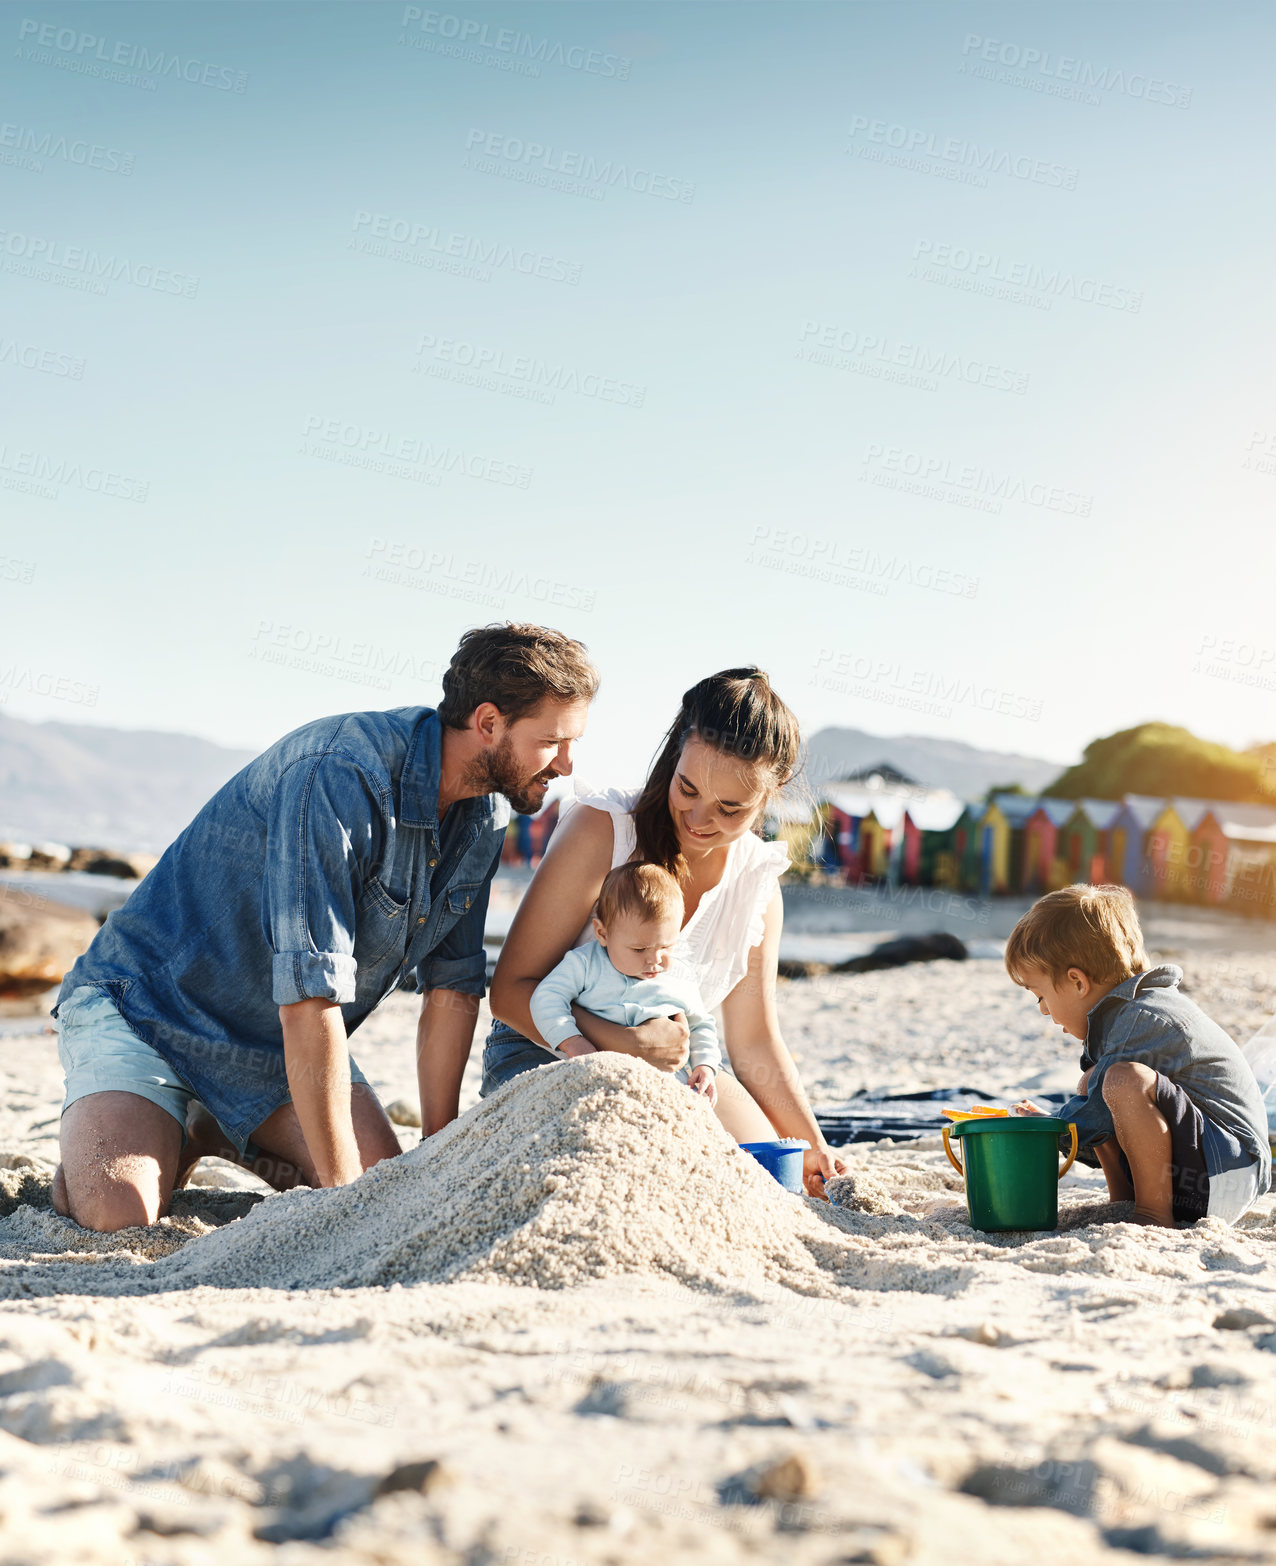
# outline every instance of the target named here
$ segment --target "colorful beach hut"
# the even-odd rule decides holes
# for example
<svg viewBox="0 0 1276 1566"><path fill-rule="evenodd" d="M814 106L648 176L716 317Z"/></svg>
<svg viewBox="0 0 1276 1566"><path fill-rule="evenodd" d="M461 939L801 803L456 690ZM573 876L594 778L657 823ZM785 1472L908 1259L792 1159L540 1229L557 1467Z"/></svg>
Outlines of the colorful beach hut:
<svg viewBox="0 0 1276 1566"><path fill-rule="evenodd" d="M1023 835L1023 877L1020 884L1023 891L1032 894L1055 890L1067 883L1066 867L1059 856L1058 837L1060 829L1075 811L1075 801L1044 797L1035 800L1035 808L1024 824Z"/></svg>
<svg viewBox="0 0 1276 1566"><path fill-rule="evenodd" d="M1207 808L1206 802L1188 799L1165 800L1148 833L1147 844L1148 896L1173 900L1183 900L1191 896L1191 874L1189 863L1192 836Z"/></svg>
<svg viewBox="0 0 1276 1566"><path fill-rule="evenodd" d="M1108 832L1120 809L1118 802L1091 799L1083 799L1076 802L1073 812L1060 830L1060 852L1066 861L1069 881L1097 884L1107 880L1106 862L1108 843Z"/></svg>
<svg viewBox="0 0 1276 1566"><path fill-rule="evenodd" d="M1107 875L1109 879L1124 885L1137 896L1149 895L1152 881L1148 856L1148 837L1157 819L1168 803L1163 798L1126 794L1108 829Z"/></svg>
<svg viewBox="0 0 1276 1566"><path fill-rule="evenodd" d="M1216 905L1231 901L1253 913L1271 909L1273 872L1276 867L1276 811L1268 807L1227 802L1209 802L1190 838L1189 863L1192 889L1202 901Z"/></svg>
<svg viewBox="0 0 1276 1566"><path fill-rule="evenodd" d="M977 890L980 885L981 845L980 823L985 809L979 802L970 802L965 806L953 829L953 885L960 890Z"/></svg>
<svg viewBox="0 0 1276 1566"><path fill-rule="evenodd" d="M925 829L921 831L921 846L919 860L919 884L956 889L960 877L958 873L959 858L957 850L957 827L967 809L964 803L958 802L958 815L951 825L945 828Z"/></svg>
<svg viewBox="0 0 1276 1566"><path fill-rule="evenodd" d="M872 807L872 798L865 789L848 785L832 784L825 788L822 798L827 817L827 834L833 847L837 865L847 882L859 881L862 868L861 826L864 818Z"/></svg>
<svg viewBox="0 0 1276 1566"><path fill-rule="evenodd" d="M822 803L816 810L817 832L813 837L811 845L811 857L813 862L819 869L828 873L836 871L839 865L836 829L832 820L832 807Z"/></svg>
<svg viewBox="0 0 1276 1566"><path fill-rule="evenodd" d="M936 885L936 858L943 851L951 857L952 831L966 806L954 796L947 799L920 800L909 803L901 824L903 839L901 878L907 885Z"/></svg>
<svg viewBox="0 0 1276 1566"><path fill-rule="evenodd" d="M1039 801L1036 797L1009 793L993 795L980 821L981 843L981 887L985 895L1005 893L1022 883L1024 855L1024 829Z"/></svg>
<svg viewBox="0 0 1276 1566"><path fill-rule="evenodd" d="M860 822L860 871L862 876L875 879L887 878L896 834L899 830L905 814L905 801L898 797L878 798Z"/></svg>
<svg viewBox="0 0 1276 1566"><path fill-rule="evenodd" d="M860 864L860 825L863 817L837 806L829 805L829 834L834 846L837 865L849 879L858 879Z"/></svg>

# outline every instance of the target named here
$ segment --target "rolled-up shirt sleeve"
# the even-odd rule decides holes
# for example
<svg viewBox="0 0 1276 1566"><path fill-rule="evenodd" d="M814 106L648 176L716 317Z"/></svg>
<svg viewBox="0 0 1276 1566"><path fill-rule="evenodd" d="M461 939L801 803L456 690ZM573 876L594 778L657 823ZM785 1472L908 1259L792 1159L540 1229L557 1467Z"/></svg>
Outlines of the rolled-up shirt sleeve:
<svg viewBox="0 0 1276 1566"><path fill-rule="evenodd" d="M356 999L355 920L363 885L379 855L384 836L380 801L360 770L342 757L323 755L295 762L281 777L272 799L268 821L263 917L272 957L272 999L276 1005L289 1005L308 999L328 999L342 1005Z"/></svg>
<svg viewBox="0 0 1276 1566"><path fill-rule="evenodd" d="M493 858L480 884L470 896L470 905L450 928L444 938L414 967L413 976L418 991L448 990L481 997L485 994L487 958L484 937L492 877L498 866L504 839L502 835L496 846ZM452 890L443 895L457 895Z"/></svg>

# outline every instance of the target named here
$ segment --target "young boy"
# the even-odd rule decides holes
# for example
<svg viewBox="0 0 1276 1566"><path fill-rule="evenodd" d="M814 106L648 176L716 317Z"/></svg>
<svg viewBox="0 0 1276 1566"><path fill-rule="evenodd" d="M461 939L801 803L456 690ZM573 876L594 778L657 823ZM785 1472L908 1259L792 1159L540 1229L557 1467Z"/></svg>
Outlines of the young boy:
<svg viewBox="0 0 1276 1566"><path fill-rule="evenodd" d="M1011 979L1037 996L1041 1012L1083 1043L1078 1094L1055 1113L1059 1119L1076 1122L1081 1148L1093 1148L1113 1201L1135 1201L1134 1222L1169 1227L1209 1215L1233 1223L1269 1188L1272 1169L1265 1108L1253 1072L1230 1037L1177 989L1183 972L1173 965L1149 969L1132 896L1119 885L1073 885L1042 897L1013 928L1004 961ZM1025 1100L1016 1113L1043 1113Z"/></svg>
<svg viewBox="0 0 1276 1566"><path fill-rule="evenodd" d="M535 989L530 1004L531 1015L545 1043L567 1059L593 1052L595 1047L581 1036L570 1007L573 1002L607 1020L630 1026L679 1011L685 1014L690 1031L690 1061L676 1075L713 1105L717 1094L714 1078L722 1063L714 1020L706 1011L693 979L670 969L673 948L681 931L684 903L677 881L662 867L648 863L627 863L612 870L603 882L593 923L596 940L570 951Z"/></svg>

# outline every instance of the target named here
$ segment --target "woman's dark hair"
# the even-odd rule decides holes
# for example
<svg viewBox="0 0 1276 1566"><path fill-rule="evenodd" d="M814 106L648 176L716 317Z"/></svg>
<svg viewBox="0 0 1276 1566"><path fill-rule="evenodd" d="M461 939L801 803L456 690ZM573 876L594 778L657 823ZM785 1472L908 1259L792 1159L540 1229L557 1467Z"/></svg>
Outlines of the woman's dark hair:
<svg viewBox="0 0 1276 1566"><path fill-rule="evenodd" d="M638 858L660 865L683 881L687 870L668 805L668 793L683 746L689 738L696 737L723 754L762 770L769 797L793 777L800 752L800 729L794 714L773 690L765 673L754 666L724 670L697 683L683 695L681 706L657 756L633 812Z"/></svg>
<svg viewBox="0 0 1276 1566"><path fill-rule="evenodd" d="M447 728L464 729L476 707L484 702L492 702L510 723L535 710L546 698L560 702L593 701L600 681L583 644L541 625L505 622L472 629L464 633L442 681L443 695L437 709L439 719Z"/></svg>

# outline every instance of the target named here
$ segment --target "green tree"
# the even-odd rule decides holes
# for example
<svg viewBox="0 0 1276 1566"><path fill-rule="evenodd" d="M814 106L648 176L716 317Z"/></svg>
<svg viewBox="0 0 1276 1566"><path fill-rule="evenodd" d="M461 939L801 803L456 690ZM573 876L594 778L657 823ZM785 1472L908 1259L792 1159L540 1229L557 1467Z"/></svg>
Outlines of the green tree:
<svg viewBox="0 0 1276 1566"><path fill-rule="evenodd" d="M989 806L996 795L1008 795L1027 796L1032 792L1021 783L1014 783L993 785L985 792L982 803Z"/></svg>
<svg viewBox="0 0 1276 1566"><path fill-rule="evenodd" d="M1183 728L1155 721L1100 738L1087 745L1080 763L1066 770L1043 792L1066 800L1084 797L1119 799L1127 792L1162 797L1178 796L1252 803L1276 803L1276 769L1258 752L1243 753L1198 738Z"/></svg>

